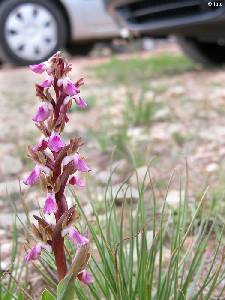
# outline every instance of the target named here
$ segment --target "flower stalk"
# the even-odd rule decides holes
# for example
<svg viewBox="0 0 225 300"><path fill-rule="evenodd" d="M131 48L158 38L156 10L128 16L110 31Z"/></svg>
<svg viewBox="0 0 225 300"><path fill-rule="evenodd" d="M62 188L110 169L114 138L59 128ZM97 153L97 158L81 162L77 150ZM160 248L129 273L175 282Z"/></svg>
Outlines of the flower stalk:
<svg viewBox="0 0 225 300"><path fill-rule="evenodd" d="M27 252L25 259L28 261L38 259L43 251L52 251L54 256L59 280L63 279L70 274L84 283L88 284L92 283L92 278L86 269L90 253L90 242L87 235L83 235L74 225L78 218L78 214L75 206L70 208L68 206L65 191L67 185L72 185L78 188L84 187L85 183L82 177L84 173L88 173L90 169L84 157L80 155L80 149L83 144L80 137L72 139L67 143L63 140L62 135L64 128L69 122L68 113L73 103L81 109L85 108L87 104L80 94L80 88L84 83L82 78L75 83L70 79L69 74L72 68L70 64L58 52L47 61L36 65L29 66L31 70L38 74L46 73L47 77L44 81L36 85L36 95L40 102L33 120L42 135L34 147L28 146L28 156L35 163L35 167L24 181L24 184L31 186L40 183L42 189L46 195L43 210L44 214L54 214L55 220L55 225L49 224L45 219L38 216L34 216L38 225L33 225L32 230L34 236L37 240L36 245ZM76 248L75 256L71 266L68 266L64 243L66 236Z"/></svg>

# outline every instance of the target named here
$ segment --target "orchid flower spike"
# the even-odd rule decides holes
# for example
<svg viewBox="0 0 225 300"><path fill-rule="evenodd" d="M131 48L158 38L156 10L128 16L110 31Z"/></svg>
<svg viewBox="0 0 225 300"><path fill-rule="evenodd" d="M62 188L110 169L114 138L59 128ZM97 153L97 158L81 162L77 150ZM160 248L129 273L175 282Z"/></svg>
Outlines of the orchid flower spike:
<svg viewBox="0 0 225 300"><path fill-rule="evenodd" d="M72 81L69 76L72 66L58 52L46 61L39 64L31 65L29 69L38 74L45 73L46 76L42 82L36 85L36 96L40 101L33 119L37 128L41 132L41 136L34 147L28 146L28 157L35 161L35 166L24 181L25 185L31 186L40 181L40 185L45 194L43 209L44 215L34 217L38 224L32 225L32 232L38 241L27 253L25 257L25 261L32 261L40 258L42 250L52 251L59 281L66 277L71 270L68 265L67 254L65 250L65 236L68 235L69 241L77 247L76 251L80 252L85 251L85 256L79 259L80 271L77 275L74 270L74 277L85 284L89 284L93 282L91 274L87 271L90 243L87 235L79 232L76 228L71 226L78 220L78 214L75 207L69 208L66 196L66 187L70 184L80 188L85 186L84 180L80 177L79 172L89 172L90 168L83 157L81 157L79 153L82 143L80 137L75 137L68 142L64 141L62 137L64 128L69 122L68 114L71 107L74 103L80 108L85 108L87 104L80 94L80 89L83 84L83 79L76 81ZM50 223L48 214L55 219L53 223Z"/></svg>

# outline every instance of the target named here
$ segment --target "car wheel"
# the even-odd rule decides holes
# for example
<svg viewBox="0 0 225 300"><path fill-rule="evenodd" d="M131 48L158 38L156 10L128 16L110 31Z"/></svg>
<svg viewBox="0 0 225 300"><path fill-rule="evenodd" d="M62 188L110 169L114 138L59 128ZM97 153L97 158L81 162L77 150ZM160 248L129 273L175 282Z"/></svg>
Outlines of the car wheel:
<svg viewBox="0 0 225 300"><path fill-rule="evenodd" d="M218 43L214 42L204 42L191 38L180 38L180 36L177 40L182 49L187 56L194 61L201 64L201 65L209 67L218 66L225 63L225 46L223 45L219 45Z"/></svg>
<svg viewBox="0 0 225 300"><path fill-rule="evenodd" d="M75 43L69 43L66 48L67 48L68 52L72 55L85 55L85 56L89 54L94 47L94 43L92 42L83 43L79 43L73 42Z"/></svg>
<svg viewBox="0 0 225 300"><path fill-rule="evenodd" d="M65 19L56 6L49 1L45 0L6 0L0 6L0 56L3 60L16 65L24 65L33 64L47 59L56 51L64 47L67 37L67 29Z"/></svg>

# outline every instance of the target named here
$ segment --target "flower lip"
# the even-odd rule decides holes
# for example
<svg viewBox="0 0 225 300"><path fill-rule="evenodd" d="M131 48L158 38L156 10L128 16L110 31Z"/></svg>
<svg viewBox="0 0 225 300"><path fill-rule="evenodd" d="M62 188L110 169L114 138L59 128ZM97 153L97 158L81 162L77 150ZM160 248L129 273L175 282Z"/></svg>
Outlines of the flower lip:
<svg viewBox="0 0 225 300"><path fill-rule="evenodd" d="M71 96L75 95L79 93L79 89L76 86L71 80L70 78L66 77L61 77L63 78L59 78L57 82L57 84L60 88L62 86L64 91L67 95Z"/></svg>
<svg viewBox="0 0 225 300"><path fill-rule="evenodd" d="M48 167L40 165L36 165L35 167L24 181L23 181L25 185L29 185L31 186L37 183L40 177L40 173L42 172L46 174L50 175L51 171Z"/></svg>
<svg viewBox="0 0 225 300"><path fill-rule="evenodd" d="M45 201L44 209L44 213L49 214L56 213L58 208L57 205L55 197L55 194L53 193L48 193L46 198Z"/></svg>
<svg viewBox="0 0 225 300"><path fill-rule="evenodd" d="M81 107L79 108L83 109L87 107L87 104L85 100L78 94L79 95L74 96L75 101L78 107Z"/></svg>
<svg viewBox="0 0 225 300"><path fill-rule="evenodd" d="M90 285L88 284L92 284L94 280L93 281L93 276L85 269L79 273L78 272L78 276L77 276L79 280L85 284Z"/></svg>
<svg viewBox="0 0 225 300"><path fill-rule="evenodd" d="M48 141L48 145L49 149L55 152L59 152L65 145L61 138L59 134L55 132L53 132L50 137Z"/></svg>
<svg viewBox="0 0 225 300"><path fill-rule="evenodd" d="M91 171L91 170L84 159L80 157L78 153L75 153L74 158L75 165L76 169L82 172L87 172Z"/></svg>
<svg viewBox="0 0 225 300"><path fill-rule="evenodd" d="M83 179L78 176L72 175L69 177L69 183L72 185L74 185L78 187L83 188L85 185L85 183Z"/></svg>
<svg viewBox="0 0 225 300"><path fill-rule="evenodd" d="M29 66L30 70L31 70L36 73L39 74L44 73L42 72L46 71L46 63L44 62L41 63L32 65Z"/></svg>
<svg viewBox="0 0 225 300"><path fill-rule="evenodd" d="M36 184L39 179L40 175L40 170L39 166L35 166L35 167L24 181L23 181L25 185L31 185L29 186Z"/></svg>
<svg viewBox="0 0 225 300"><path fill-rule="evenodd" d="M73 244L77 244L78 248L79 247L83 246L89 243L89 239L80 233L79 231L74 228L70 226L71 227L67 227L62 230L62 235L63 237L68 234L69 239Z"/></svg>
<svg viewBox="0 0 225 300"><path fill-rule="evenodd" d="M50 245L44 243L40 241L41 242L39 242L28 251L25 257L25 260L28 261L36 260L40 257L42 249L44 249L50 252L51 250L51 249Z"/></svg>
<svg viewBox="0 0 225 300"><path fill-rule="evenodd" d="M46 137L44 136L42 136L38 141L37 145L32 148L33 151L42 151L46 149L48 145L48 141Z"/></svg>
<svg viewBox="0 0 225 300"><path fill-rule="evenodd" d="M33 116L33 121L38 122L42 122L48 119L50 115L51 110L53 109L51 104L49 103L41 103L38 107L38 109L34 117Z"/></svg>

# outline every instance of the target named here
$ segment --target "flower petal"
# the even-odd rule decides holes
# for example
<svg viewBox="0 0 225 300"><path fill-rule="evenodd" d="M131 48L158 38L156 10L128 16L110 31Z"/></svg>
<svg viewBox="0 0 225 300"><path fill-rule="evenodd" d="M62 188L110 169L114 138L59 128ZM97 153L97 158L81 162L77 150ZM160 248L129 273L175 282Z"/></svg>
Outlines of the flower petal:
<svg viewBox="0 0 225 300"><path fill-rule="evenodd" d="M57 209L58 209L56 201L55 196L54 194L48 193L46 199L45 198L44 213L48 214L55 213L56 213Z"/></svg>
<svg viewBox="0 0 225 300"><path fill-rule="evenodd" d="M68 81L66 85L65 90L66 94L71 95L69 96L76 95L78 93L78 89L76 88L75 84L71 83L73 82Z"/></svg>
<svg viewBox="0 0 225 300"><path fill-rule="evenodd" d="M42 63L31 65L29 67L32 71L39 74L43 73L46 69L46 65L44 62Z"/></svg>
<svg viewBox="0 0 225 300"><path fill-rule="evenodd" d="M39 166L36 166L25 180L23 181L25 185L30 185L30 186L35 184L39 180L40 174L40 170Z"/></svg>
<svg viewBox="0 0 225 300"><path fill-rule="evenodd" d="M32 248L28 251L25 257L26 262L27 261L30 261L38 259L41 253L42 247L40 243L37 244Z"/></svg>
<svg viewBox="0 0 225 300"><path fill-rule="evenodd" d="M38 122L43 122L43 121L47 120L50 115L50 111L49 107L50 107L47 103L43 103L41 104L40 104L36 113L34 117L33 116L33 121Z"/></svg>
<svg viewBox="0 0 225 300"><path fill-rule="evenodd" d="M48 145L48 141L46 137L41 137L38 142L37 145L36 145L32 148L34 152L35 151L42 151L46 149Z"/></svg>
<svg viewBox="0 0 225 300"><path fill-rule="evenodd" d="M59 152L65 145L60 136L58 133L53 132L50 137L48 143L48 145L49 149L55 152Z"/></svg>
<svg viewBox="0 0 225 300"><path fill-rule="evenodd" d="M80 272L77 276L78 279L85 284L88 284L86 285L92 284L94 280L93 281L93 277L85 268L84 270Z"/></svg>
<svg viewBox="0 0 225 300"><path fill-rule="evenodd" d="M75 97L75 101L78 107L80 107L81 109L85 109L83 108L87 107L87 103L86 102L82 97L78 96L79 97Z"/></svg>
<svg viewBox="0 0 225 300"><path fill-rule="evenodd" d="M83 179L77 176L74 175L70 177L69 182L71 185L76 185L76 186L81 188L85 187L85 183Z"/></svg>
<svg viewBox="0 0 225 300"><path fill-rule="evenodd" d="M52 78L49 78L45 80L38 85L42 87L44 88L47 88L51 86L52 84Z"/></svg>
<svg viewBox="0 0 225 300"><path fill-rule="evenodd" d="M70 243L77 244L79 246L83 246L89 243L89 239L84 236L83 235L79 233L79 231L72 227L65 229L62 231L62 235L64 235L68 233L69 235L69 240L72 242Z"/></svg>
<svg viewBox="0 0 225 300"><path fill-rule="evenodd" d="M91 170L84 159L80 158L79 154L76 153L74 156L75 168L80 171L83 172L89 172Z"/></svg>

